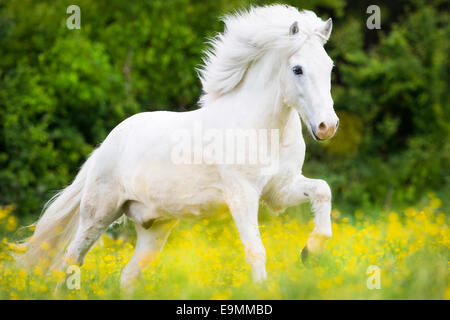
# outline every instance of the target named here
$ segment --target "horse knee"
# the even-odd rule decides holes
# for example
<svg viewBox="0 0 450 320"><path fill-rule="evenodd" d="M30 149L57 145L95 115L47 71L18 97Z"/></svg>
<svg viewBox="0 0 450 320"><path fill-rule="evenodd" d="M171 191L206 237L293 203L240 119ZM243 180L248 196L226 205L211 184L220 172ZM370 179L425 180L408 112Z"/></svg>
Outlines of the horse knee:
<svg viewBox="0 0 450 320"><path fill-rule="evenodd" d="M248 262L252 264L254 263L261 262L265 262L266 258L266 254L264 249L258 249L253 248L246 250L246 255Z"/></svg>
<svg viewBox="0 0 450 320"><path fill-rule="evenodd" d="M317 180L317 183L315 189L314 195L315 199L314 200L318 202L330 202L332 197L331 190L328 184L323 180Z"/></svg>

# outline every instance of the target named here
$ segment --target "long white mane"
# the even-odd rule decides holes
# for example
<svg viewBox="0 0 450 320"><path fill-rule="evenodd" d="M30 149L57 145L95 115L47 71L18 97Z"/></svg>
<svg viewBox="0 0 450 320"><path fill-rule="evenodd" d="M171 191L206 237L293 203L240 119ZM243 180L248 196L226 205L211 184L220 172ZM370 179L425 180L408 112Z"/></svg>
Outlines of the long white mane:
<svg viewBox="0 0 450 320"><path fill-rule="evenodd" d="M315 13L307 10L299 11L294 7L283 5L270 5L263 7L252 7L248 10L240 11L222 18L225 25L224 32L218 34L209 41L211 47L204 52L205 56L202 65L198 70L202 85L203 93L199 102L201 106L205 106L206 102L213 100L233 90L241 81L250 65L268 51L274 49L279 50L280 54L293 54L309 36L316 36L321 38L320 34L315 31L325 23ZM296 20L300 31L293 37L289 35L289 28Z"/></svg>

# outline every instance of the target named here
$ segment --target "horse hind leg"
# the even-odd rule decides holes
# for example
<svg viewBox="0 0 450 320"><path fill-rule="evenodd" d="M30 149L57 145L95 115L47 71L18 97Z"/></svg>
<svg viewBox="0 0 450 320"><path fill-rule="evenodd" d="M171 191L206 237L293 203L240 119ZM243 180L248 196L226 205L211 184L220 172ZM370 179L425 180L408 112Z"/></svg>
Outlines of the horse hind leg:
<svg viewBox="0 0 450 320"><path fill-rule="evenodd" d="M168 220L155 220L148 229L139 223L135 223L137 239L135 251L131 259L123 270L121 276L121 287L125 289L129 294L132 290L133 285L145 267L154 260L162 249L173 227L177 224L178 220L174 219Z"/></svg>
<svg viewBox="0 0 450 320"><path fill-rule="evenodd" d="M64 260L65 264L72 264L82 266L85 256L92 246L109 226L121 215L119 198L114 188L105 186L96 186L90 188L86 188L83 195L80 206L80 216L79 225L76 234L67 249Z"/></svg>

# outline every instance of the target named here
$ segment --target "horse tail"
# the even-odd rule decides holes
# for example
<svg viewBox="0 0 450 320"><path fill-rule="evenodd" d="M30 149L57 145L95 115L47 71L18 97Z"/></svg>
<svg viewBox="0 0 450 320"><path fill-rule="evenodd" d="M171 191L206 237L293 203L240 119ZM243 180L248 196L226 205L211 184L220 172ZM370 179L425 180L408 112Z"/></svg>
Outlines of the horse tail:
<svg viewBox="0 0 450 320"><path fill-rule="evenodd" d="M25 253L14 256L18 265L29 270L34 266L40 266L43 271L54 268L68 245L74 237L79 225L79 213L82 194L90 164L93 157L91 156L84 164L72 183L52 197L44 206L43 213L37 222L36 222L29 227L35 227L34 234L20 245L25 248Z"/></svg>

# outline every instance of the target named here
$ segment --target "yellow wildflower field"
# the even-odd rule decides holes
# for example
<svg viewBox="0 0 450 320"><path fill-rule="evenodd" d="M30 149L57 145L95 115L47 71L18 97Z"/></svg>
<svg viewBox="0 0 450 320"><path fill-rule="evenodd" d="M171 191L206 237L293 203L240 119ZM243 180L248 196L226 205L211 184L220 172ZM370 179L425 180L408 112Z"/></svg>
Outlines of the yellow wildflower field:
<svg viewBox="0 0 450 320"><path fill-rule="evenodd" d="M127 294L120 291L120 272L132 255L134 244L133 237L115 236L116 231L106 233L89 253L80 271L80 288L55 291L57 281L69 276L57 270L44 275L39 266L35 266L31 274L17 267L10 253L21 250L12 240L19 223L11 207L0 208L0 227L3 237L0 246L0 299L118 299L123 298L146 299L450 299L449 272L450 234L448 226L448 212L442 212L440 199L431 193L428 203L417 208L412 207L396 212L374 214L357 211L352 217L333 209L333 237L328 241L324 254L305 265L301 262L300 253L313 226L306 207L292 208L279 217L262 214L260 228L267 255L267 266L268 280L262 284L254 284L244 256L244 251L235 228L230 218L214 221L182 221L173 231L161 255L145 269L133 294ZM127 235L131 232L120 232Z"/></svg>

